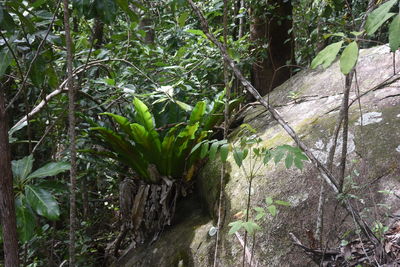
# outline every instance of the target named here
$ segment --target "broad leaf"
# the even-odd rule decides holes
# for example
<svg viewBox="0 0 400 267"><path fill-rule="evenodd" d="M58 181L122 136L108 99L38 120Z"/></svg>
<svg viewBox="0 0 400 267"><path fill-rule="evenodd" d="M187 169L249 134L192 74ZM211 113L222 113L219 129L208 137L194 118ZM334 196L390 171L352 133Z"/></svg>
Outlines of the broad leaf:
<svg viewBox="0 0 400 267"><path fill-rule="evenodd" d="M269 205L273 204L273 199L270 197L266 197L265 201L267 205Z"/></svg>
<svg viewBox="0 0 400 267"><path fill-rule="evenodd" d="M0 52L0 78L3 76L6 71L12 60L12 55L8 48L3 48Z"/></svg>
<svg viewBox="0 0 400 267"><path fill-rule="evenodd" d="M398 14L393 20L389 28L389 43L391 51L394 52L399 48L400 44L400 15Z"/></svg>
<svg viewBox="0 0 400 267"><path fill-rule="evenodd" d="M70 170L71 166L69 163L65 162L51 162L40 168L35 171L28 176L27 179L37 178L41 178L50 176L54 176L60 173L65 171Z"/></svg>
<svg viewBox="0 0 400 267"><path fill-rule="evenodd" d="M243 225L243 221L239 220L237 221L236 221L229 223L229 225L231 228L228 233L230 235L231 235L237 232Z"/></svg>
<svg viewBox="0 0 400 267"><path fill-rule="evenodd" d="M129 142L125 140L121 136L114 132L106 128L102 127L93 127L89 129L92 131L98 132L100 137L104 140L104 144L108 146L112 150L118 154L119 160L128 166L132 168L144 179L148 178L148 173L147 169L148 163L142 156L140 152Z"/></svg>
<svg viewBox="0 0 400 267"><path fill-rule="evenodd" d="M366 32L370 35L374 34L377 29L387 20L395 14L393 13L389 13L389 12L392 7L397 1L398 0L391 0L387 2L386 2L370 13L367 19L365 26Z"/></svg>
<svg viewBox="0 0 400 267"><path fill-rule="evenodd" d="M287 157L286 155L285 163L285 167L288 169L290 169L293 163L293 155L292 153L288 153Z"/></svg>
<svg viewBox="0 0 400 267"><path fill-rule="evenodd" d="M345 48L341 56L340 61L340 68L342 73L346 75L346 74L350 73L350 72L356 64L358 59L358 54L359 50L358 47L357 42L353 41Z"/></svg>
<svg viewBox="0 0 400 267"><path fill-rule="evenodd" d="M253 235L254 232L258 230L260 230L260 226L254 222L252 221L247 221L249 222L245 222L242 224L243 226L250 235Z"/></svg>
<svg viewBox="0 0 400 267"><path fill-rule="evenodd" d="M290 206L292 205L288 202L280 200L275 200L275 202L274 200L275 204L283 206Z"/></svg>
<svg viewBox="0 0 400 267"><path fill-rule="evenodd" d="M153 117L149 111L147 106L141 101L137 98L134 98L134 99L133 103L135 108L136 114L135 118L137 122L138 123L142 125L147 131L153 130L155 128L153 120Z"/></svg>
<svg viewBox="0 0 400 267"><path fill-rule="evenodd" d="M235 148L233 153L234 159L236 163L239 168L242 166L242 163L244 159L244 155L243 151L237 148Z"/></svg>
<svg viewBox="0 0 400 267"><path fill-rule="evenodd" d="M304 165L303 164L302 160L296 157L294 160L294 163L297 168L301 170L302 170Z"/></svg>
<svg viewBox="0 0 400 267"><path fill-rule="evenodd" d="M272 216L276 216L277 212L276 206L275 205L271 205L267 207L267 208L269 212Z"/></svg>
<svg viewBox="0 0 400 267"><path fill-rule="evenodd" d="M34 210L38 215L45 217L50 220L57 220L60 214L60 210L57 202L50 192L38 187L30 185L26 185L25 189L25 193L27 200L29 204Z"/></svg>
<svg viewBox="0 0 400 267"><path fill-rule="evenodd" d="M159 157L161 150L161 143L159 135L155 129L154 121L152 115L149 111L146 105L137 98L134 99L134 104L136 112L136 116L135 118L138 123L143 126L148 133L146 137L147 149L156 157L156 161L159 161L158 157ZM144 140L134 140L137 141L144 142Z"/></svg>
<svg viewBox="0 0 400 267"><path fill-rule="evenodd" d="M342 48L343 41L340 41L329 45L321 51L318 54L314 59L311 64L311 68L314 69L318 66L322 64L323 68L326 68L330 66L335 59L340 50L341 46Z"/></svg>
<svg viewBox="0 0 400 267"><path fill-rule="evenodd" d="M122 116L115 114L107 112L103 112L105 113L101 113L98 115L106 115L112 117L120 126L122 130L130 136L131 136L131 134L130 121L126 118Z"/></svg>
<svg viewBox="0 0 400 267"><path fill-rule="evenodd" d="M32 239L34 235L35 222L35 218L30 208L25 206L23 202L21 200L17 200L16 207L17 226L18 230L19 238L22 243L25 243Z"/></svg>
<svg viewBox="0 0 400 267"><path fill-rule="evenodd" d="M220 144L219 142L215 142L213 144L212 142L210 149L209 154L209 158L212 162L216 157L216 154L219 146Z"/></svg>
<svg viewBox="0 0 400 267"><path fill-rule="evenodd" d="M24 180L28 176L32 169L33 161L34 163L33 155L29 155L19 160L16 160L12 161L12 170L14 178L18 180Z"/></svg>
<svg viewBox="0 0 400 267"><path fill-rule="evenodd" d="M0 8L1 13L0 20L0 28L3 30L10 31L10 32L14 30L16 27L16 25L12 17L7 10L3 9L3 8L1 5Z"/></svg>
<svg viewBox="0 0 400 267"><path fill-rule="evenodd" d="M32 6L32 7L36 8L39 7L48 1L49 0L38 0L36 1L31 4Z"/></svg>
<svg viewBox="0 0 400 267"><path fill-rule="evenodd" d="M199 149L202 144L206 142L208 142L208 140L204 140L200 142L195 145L192 149L190 153L192 154L193 153Z"/></svg>
<svg viewBox="0 0 400 267"><path fill-rule="evenodd" d="M203 101L199 101L195 106L193 109L189 120L190 124L193 124L200 121L203 117L205 112L206 106L205 102Z"/></svg>
<svg viewBox="0 0 400 267"><path fill-rule="evenodd" d="M268 149L265 153L265 155L263 159L263 162L265 166L268 162L269 162L272 157L271 151L269 150Z"/></svg>
<svg viewBox="0 0 400 267"><path fill-rule="evenodd" d="M277 149L273 151L274 163L277 164L281 161L284 156L285 152L283 149L279 149L279 146Z"/></svg>
<svg viewBox="0 0 400 267"><path fill-rule="evenodd" d="M207 142L203 144L201 148L200 157L202 159L206 157L208 153L209 147L209 143Z"/></svg>
<svg viewBox="0 0 400 267"><path fill-rule="evenodd" d="M185 25L185 23L187 19L189 16L189 12L183 12L178 18L178 23L180 27L186 26Z"/></svg>
<svg viewBox="0 0 400 267"><path fill-rule="evenodd" d="M221 161L225 163L227 160L227 159L229 152L229 144L225 144L220 147L220 151Z"/></svg>
<svg viewBox="0 0 400 267"><path fill-rule="evenodd" d="M181 101L176 100L176 104L185 111L188 111L192 110L192 106L189 105Z"/></svg>

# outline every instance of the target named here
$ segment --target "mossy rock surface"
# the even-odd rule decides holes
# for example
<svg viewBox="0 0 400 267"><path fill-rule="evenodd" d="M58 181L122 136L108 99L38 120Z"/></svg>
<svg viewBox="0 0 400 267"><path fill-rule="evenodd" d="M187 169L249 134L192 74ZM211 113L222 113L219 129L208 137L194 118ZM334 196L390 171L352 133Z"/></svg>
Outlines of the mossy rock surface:
<svg viewBox="0 0 400 267"><path fill-rule="evenodd" d="M357 84L353 81L350 99L348 154L346 180L348 185L352 185L351 194L354 198L355 205L371 227L377 221L388 224L387 214L400 214L399 200L392 194L381 193L389 190L400 196L400 82L396 82L371 90L393 75L392 57L386 45L361 51L357 69ZM261 169L254 181L252 196L252 206L263 206L265 197L291 202L291 207L280 207L277 217L267 216L261 223L262 230L256 236L255 257L261 266L313 266L312 261L301 251L293 245L289 236L290 231L307 245L311 246L314 241L310 234L315 230L318 202L322 181L315 167L310 163L306 163L303 170L291 169L287 170L282 163L277 165L272 164ZM308 70L301 72L272 92L270 102L277 107L278 111L293 128L318 159L325 163L332 143L333 134L339 112L344 84L344 76L340 73L338 61L326 70ZM245 208L248 188L248 182L241 169L238 168L230 155L228 165L228 177L225 184L224 225L222 232L221 266L241 266L242 248L235 235L228 235L229 223L235 220L234 215ZM212 224L205 214L198 217L189 216L180 224L176 226L168 233L187 248L185 253L190 259L187 266L210 266L212 258L215 240L206 235ZM326 187L323 243L330 247L337 247L341 240L353 238L356 228L351 218L338 203L336 196ZM280 127L260 106L247 111L244 121L257 129L264 145L270 148L283 144L294 144L290 137ZM198 189L211 217L215 218L220 176L220 162L209 162L198 177ZM152 251L158 247L158 253L142 255L149 258L166 257L165 253L175 255L183 249L171 248L180 244L170 242L170 237L167 233L147 250ZM337 173L342 141L340 133L333 173ZM188 225L195 225L187 238L183 234ZM146 266L179 266L158 264ZM395 69L400 69L398 62ZM358 102L357 95L362 96ZM196 248L201 242L200 249ZM171 253L165 251L170 248Z"/></svg>

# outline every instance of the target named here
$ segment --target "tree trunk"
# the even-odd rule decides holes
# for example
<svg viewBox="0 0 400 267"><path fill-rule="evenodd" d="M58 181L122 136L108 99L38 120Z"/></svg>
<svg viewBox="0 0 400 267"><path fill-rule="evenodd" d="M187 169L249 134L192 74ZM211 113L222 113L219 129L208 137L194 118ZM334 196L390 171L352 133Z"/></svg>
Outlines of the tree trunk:
<svg viewBox="0 0 400 267"><path fill-rule="evenodd" d="M69 101L69 107L68 111L69 127L70 151L70 161L71 165L70 176L70 218L69 241L69 267L76 267L75 247L75 243L76 221L77 221L76 214L76 189L77 164L76 141L76 135L75 128L76 124L75 117L75 91L73 73L73 61L72 42L69 19L70 18L68 9L69 1L67 0L63 0L64 8L64 22L66 43L67 53L67 66L68 84L67 82Z"/></svg>
<svg viewBox="0 0 400 267"><path fill-rule="evenodd" d="M0 180L0 207L4 253L4 261L5 267L14 267L19 266L17 230L16 224L15 201L13 191L13 179L11 165L11 158L10 147L8 137L8 128L7 115L5 111L5 96L2 88L0 88Z"/></svg>
<svg viewBox="0 0 400 267"><path fill-rule="evenodd" d="M152 19L146 17L141 20L139 25L139 29L143 30L145 33L144 40L143 38L144 43L150 45L150 44L154 44L155 38L155 33Z"/></svg>
<svg viewBox="0 0 400 267"><path fill-rule="evenodd" d="M289 67L282 67L293 62L293 36L290 31L292 27L292 6L290 1L276 0L269 4L276 7L271 11L261 13L260 9L265 7L258 7L257 10L252 10L252 14L250 30L250 38L256 47L266 47L266 55L264 54L256 57L256 61L252 64L252 81L253 85L262 96L265 95L288 79L291 75L291 71Z"/></svg>

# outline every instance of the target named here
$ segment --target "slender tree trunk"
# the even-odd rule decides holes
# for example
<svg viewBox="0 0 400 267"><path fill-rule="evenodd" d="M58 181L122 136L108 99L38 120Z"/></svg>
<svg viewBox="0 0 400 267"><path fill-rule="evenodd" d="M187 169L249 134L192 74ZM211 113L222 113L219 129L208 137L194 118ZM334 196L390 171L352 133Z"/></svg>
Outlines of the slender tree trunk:
<svg viewBox="0 0 400 267"><path fill-rule="evenodd" d="M13 191L13 179L11 165L11 158L10 147L8 137L8 128L7 115L5 109L5 102L4 89L0 87L0 207L2 231L3 236L4 260L5 267L15 267L19 266L18 247L15 207L15 201Z"/></svg>
<svg viewBox="0 0 400 267"><path fill-rule="evenodd" d="M291 71L289 67L284 67L285 65L292 64L293 58L293 36L290 31L292 27L292 6L290 1L276 0L268 5L276 7L271 11L267 9L271 7L259 7L256 9L252 9L251 13L250 40L254 43L256 48L262 47L264 53L260 53L256 58L256 62L252 65L252 84L262 96L265 95L288 79L291 75ZM266 9L265 12L259 9Z"/></svg>
<svg viewBox="0 0 400 267"><path fill-rule="evenodd" d="M68 0L63 0L64 8L64 23L66 40L67 56L67 65L68 81L67 85L69 93L69 127L70 149L70 160L71 164L70 177L70 213L69 252L69 267L75 267L75 242L76 220L76 176L77 172L76 153L76 141L75 124L76 126L75 117L75 89L73 79L73 65L72 43L69 19Z"/></svg>

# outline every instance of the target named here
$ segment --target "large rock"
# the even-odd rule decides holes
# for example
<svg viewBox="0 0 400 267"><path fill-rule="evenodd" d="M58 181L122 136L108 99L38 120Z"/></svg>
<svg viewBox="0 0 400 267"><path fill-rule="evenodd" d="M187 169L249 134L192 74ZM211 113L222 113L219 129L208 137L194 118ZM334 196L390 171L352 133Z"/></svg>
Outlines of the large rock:
<svg viewBox="0 0 400 267"><path fill-rule="evenodd" d="M387 215L400 214L400 200L395 196L400 194L400 83L396 81L388 84L379 85L392 76L394 71L392 56L387 45L361 51L357 69L357 79L353 81L351 93L351 105L349 113L349 134L346 182L349 191L347 197L353 197L354 205L372 229L377 222L389 223ZM303 170L285 169L284 164L271 164L260 170L254 181L251 199L253 206L265 206L265 197L291 202L291 207L280 207L277 217L267 216L260 223L262 230L257 233L254 256L261 266L312 266L312 261L301 251L292 244L288 232L292 232L307 245L314 243L312 236L315 229L319 196L322 180L313 164L306 164ZM337 62L325 70L304 70L271 93L270 100L284 118L289 123L318 159L325 163L328 152L333 143L332 138L340 107L345 82ZM204 215L187 215L185 220L171 229L166 235L146 250L153 253L137 254L136 258L152 258L150 266L211 266L215 240L206 234L213 224ZM248 182L242 170L238 168L230 155L228 166L228 176L225 187L224 215L224 226L222 230L222 247L220 255L221 266L241 266L242 248L236 236L227 234L230 222L235 220L234 214L245 209L248 187ZM326 185L323 243L327 246L337 246L340 242L357 236L358 232L351 216L341 207L337 198ZM258 130L258 134L263 140L262 144L270 148L284 144L294 144L292 140L262 107L254 107L246 112L243 123L248 123ZM216 204L218 197L220 162L209 162L202 172L198 180L198 188L210 215L215 218ZM341 149L341 136L339 136L338 146L336 151L334 173L338 172L338 161ZM145 266L132 262L121 266ZM400 64L396 64L396 71L400 68ZM235 142L234 133L230 141ZM179 242L185 247L175 246ZM361 95L360 101L357 101L357 95Z"/></svg>

